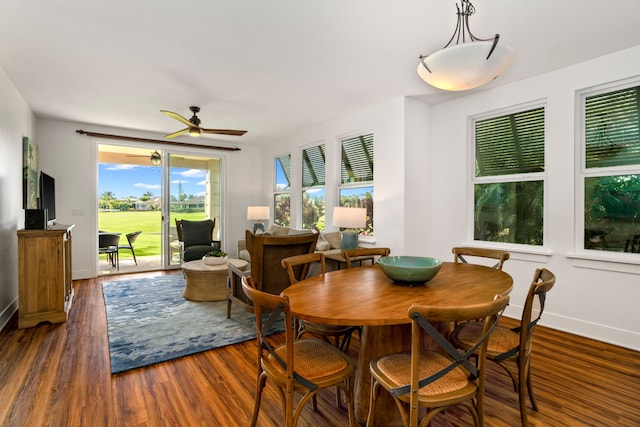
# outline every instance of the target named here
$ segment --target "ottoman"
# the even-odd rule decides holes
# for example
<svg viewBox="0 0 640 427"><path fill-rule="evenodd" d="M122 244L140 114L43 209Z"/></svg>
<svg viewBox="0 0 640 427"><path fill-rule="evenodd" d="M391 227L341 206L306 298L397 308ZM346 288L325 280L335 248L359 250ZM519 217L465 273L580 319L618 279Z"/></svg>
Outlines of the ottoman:
<svg viewBox="0 0 640 427"><path fill-rule="evenodd" d="M201 259L182 263L182 268L186 283L183 295L185 299L196 301L221 301L227 299L227 285L228 267L227 263L216 265L207 265ZM228 259L228 263L232 263L236 267L244 271L248 264L247 261L239 259Z"/></svg>

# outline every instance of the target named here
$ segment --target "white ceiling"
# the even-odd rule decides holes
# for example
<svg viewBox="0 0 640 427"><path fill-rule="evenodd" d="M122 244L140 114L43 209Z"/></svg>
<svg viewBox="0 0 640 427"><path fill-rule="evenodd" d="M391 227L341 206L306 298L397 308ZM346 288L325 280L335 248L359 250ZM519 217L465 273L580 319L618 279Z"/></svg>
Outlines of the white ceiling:
<svg viewBox="0 0 640 427"><path fill-rule="evenodd" d="M455 26L456 0L224 0L0 0L0 65L37 116L167 134L184 127L159 111L164 108L190 118L189 105L201 106L202 127L249 130L243 137L216 137L220 140L262 145L312 126L400 96L415 96L429 103L441 102L460 93L447 93L426 85L416 74L418 56L436 51L447 42ZM475 91L514 81L640 44L640 0L475 0L476 13L470 19L471 30L477 37L488 38L500 32L501 42L512 46L517 53L513 64L499 79Z"/></svg>

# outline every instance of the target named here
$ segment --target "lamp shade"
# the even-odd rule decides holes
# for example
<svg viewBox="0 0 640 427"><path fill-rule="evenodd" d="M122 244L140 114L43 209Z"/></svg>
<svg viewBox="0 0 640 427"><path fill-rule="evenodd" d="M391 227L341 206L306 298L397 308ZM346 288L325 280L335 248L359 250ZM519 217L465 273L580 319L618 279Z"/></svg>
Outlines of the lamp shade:
<svg viewBox="0 0 640 427"><path fill-rule="evenodd" d="M268 206L249 206L247 209L247 220L265 220L270 219L270 214Z"/></svg>
<svg viewBox="0 0 640 427"><path fill-rule="evenodd" d="M474 41L445 48L422 58L428 69L420 62L417 69L418 75L427 83L437 88L450 91L461 91L474 88L490 82L507 69L514 59L515 53L511 47L501 44L496 45L491 55L487 58L493 45L493 41Z"/></svg>
<svg viewBox="0 0 640 427"><path fill-rule="evenodd" d="M333 214L333 226L344 228L364 228L366 225L366 208L334 207Z"/></svg>

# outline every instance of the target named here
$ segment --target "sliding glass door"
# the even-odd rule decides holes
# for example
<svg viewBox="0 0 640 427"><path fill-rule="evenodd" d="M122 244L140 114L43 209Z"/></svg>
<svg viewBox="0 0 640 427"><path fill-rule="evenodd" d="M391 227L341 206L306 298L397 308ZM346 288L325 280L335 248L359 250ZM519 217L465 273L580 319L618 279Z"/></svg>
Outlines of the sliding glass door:
<svg viewBox="0 0 640 427"><path fill-rule="evenodd" d="M221 240L221 215L222 211L221 182L221 158L189 153L181 153L141 146L137 147L112 144L98 144L98 232L120 234L120 245L128 245L127 235L141 230L132 246L136 256L135 261L131 250L123 249L119 251L120 266L113 265L103 256L98 255L98 274L110 274L175 268L181 265L181 249L176 230L175 219L200 220L215 219L214 240Z"/></svg>
<svg viewBox="0 0 640 427"><path fill-rule="evenodd" d="M176 228L175 220L200 220L211 219L215 220L213 240L221 240L220 230L222 206L221 189L221 159L188 154L171 154L166 155L168 174L168 194L166 210L169 214L165 217L169 231L169 238L166 249L168 266L175 266L180 265L180 248Z"/></svg>

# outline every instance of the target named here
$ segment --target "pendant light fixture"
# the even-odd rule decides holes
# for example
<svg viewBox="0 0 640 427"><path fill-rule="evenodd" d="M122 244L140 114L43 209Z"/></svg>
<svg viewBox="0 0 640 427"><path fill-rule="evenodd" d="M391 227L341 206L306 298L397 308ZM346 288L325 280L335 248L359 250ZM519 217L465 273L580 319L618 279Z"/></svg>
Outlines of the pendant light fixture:
<svg viewBox="0 0 640 427"><path fill-rule="evenodd" d="M150 161L153 166L159 166L161 163L161 157L160 153L157 150L152 153L151 152Z"/></svg>
<svg viewBox="0 0 640 427"><path fill-rule="evenodd" d="M460 7L456 2L457 14L457 24L453 35L447 44L440 50L428 55L420 55L420 62L417 69L418 75L427 83L437 88L450 91L461 91L478 87L491 81L509 67L515 55L514 50L510 47L502 44L498 46L499 34L489 39L480 39L472 34L469 27L469 18L476 10L469 0L462 0Z"/></svg>

